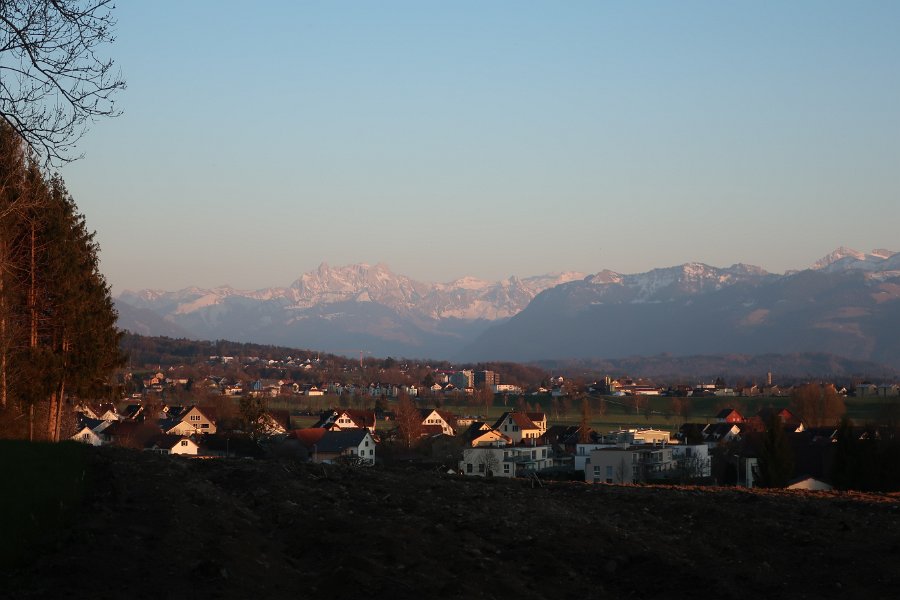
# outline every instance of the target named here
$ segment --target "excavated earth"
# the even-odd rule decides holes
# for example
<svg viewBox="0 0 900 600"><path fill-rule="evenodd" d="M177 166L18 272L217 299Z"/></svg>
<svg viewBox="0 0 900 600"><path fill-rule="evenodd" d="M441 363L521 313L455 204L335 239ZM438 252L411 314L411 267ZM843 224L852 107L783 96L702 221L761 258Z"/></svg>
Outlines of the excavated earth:
<svg viewBox="0 0 900 600"><path fill-rule="evenodd" d="M86 453L87 492L70 527L26 562L1 573L0 598L323 598L684 598L896 598L900 592L900 499L896 495L754 491L714 488L593 485L469 478L413 467L356 468L305 464L281 460L186 460L124 450L98 449Z"/></svg>

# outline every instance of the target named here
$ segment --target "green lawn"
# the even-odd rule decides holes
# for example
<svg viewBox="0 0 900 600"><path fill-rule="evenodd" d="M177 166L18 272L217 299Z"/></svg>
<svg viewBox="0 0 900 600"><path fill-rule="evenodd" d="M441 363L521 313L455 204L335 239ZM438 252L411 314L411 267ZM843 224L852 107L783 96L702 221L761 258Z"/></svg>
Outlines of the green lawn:
<svg viewBox="0 0 900 600"><path fill-rule="evenodd" d="M602 432L623 428L651 427L675 431L685 422L709 423L714 421L717 413L724 407L735 408L746 417L753 416L763 407L783 408L790 406L790 397L704 397L690 398L691 410L686 419L674 414L673 397L647 397L643 399L647 404L650 413L644 408L635 411L630 397L606 397L606 413L599 415L599 398L595 397L591 400L591 427ZM519 409L519 398L511 396L504 399L498 396L486 416L484 404L471 405L458 398L441 399L441 408L459 416L478 416L492 424L504 411ZM561 400L555 403L548 395L540 396L526 396L525 400L532 410L547 413L549 425L563 424L576 426L581 420L581 402L571 402L566 410L566 403ZM900 407L900 399L868 398L846 398L847 414L857 424L878 421L889 407ZM333 394L320 397L289 399L270 399L269 408L291 410L292 413L309 410L317 411L339 406L339 398ZM292 428L308 427L319 419L315 417L293 415ZM430 408L436 404L435 399L420 398L417 405ZM394 410L397 402L389 400L386 410ZM368 401L366 407L372 408L375 401ZM363 408L351 402L349 408Z"/></svg>

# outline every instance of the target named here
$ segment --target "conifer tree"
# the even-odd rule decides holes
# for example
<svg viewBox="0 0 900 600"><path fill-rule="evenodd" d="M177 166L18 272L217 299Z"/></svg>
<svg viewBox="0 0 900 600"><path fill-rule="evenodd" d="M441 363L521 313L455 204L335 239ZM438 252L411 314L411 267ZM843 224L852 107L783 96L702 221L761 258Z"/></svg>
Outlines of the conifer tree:
<svg viewBox="0 0 900 600"><path fill-rule="evenodd" d="M69 398L95 396L112 369L121 363L118 345L120 335L115 326L117 317L106 281L99 270L99 247L60 177L47 178L41 171L36 160L24 150L24 142L6 126L0 126L0 228L0 371L0 408L4 422L22 420L28 423L27 432L18 433L32 439L58 440L62 434L62 418Z"/></svg>

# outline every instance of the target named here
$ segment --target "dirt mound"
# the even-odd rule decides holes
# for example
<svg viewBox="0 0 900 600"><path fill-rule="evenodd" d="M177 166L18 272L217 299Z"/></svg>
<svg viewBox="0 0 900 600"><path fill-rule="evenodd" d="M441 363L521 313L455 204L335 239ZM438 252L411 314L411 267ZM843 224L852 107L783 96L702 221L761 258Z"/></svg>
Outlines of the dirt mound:
<svg viewBox="0 0 900 600"><path fill-rule="evenodd" d="M87 452L87 494L73 526L29 564L5 573L0 585L7 597L34 598L345 598L362 592L373 597L559 598L692 597L745 598L757 596L893 598L900 581L900 504L895 496L824 493L754 492L730 489L638 487L556 483L539 486L527 481L467 478L408 468L356 469L276 461L186 460L113 449L98 449Z"/></svg>

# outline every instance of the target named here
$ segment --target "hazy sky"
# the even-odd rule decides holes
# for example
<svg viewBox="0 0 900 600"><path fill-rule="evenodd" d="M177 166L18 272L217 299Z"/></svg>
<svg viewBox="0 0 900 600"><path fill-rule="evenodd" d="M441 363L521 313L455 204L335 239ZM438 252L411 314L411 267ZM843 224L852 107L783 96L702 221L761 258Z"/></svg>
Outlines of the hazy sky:
<svg viewBox="0 0 900 600"><path fill-rule="evenodd" d="M427 281L446 281L465 275L494 278L566 270L635 272L694 260L718 266L747 261L776 272L805 266L840 245L900 250L900 2L426 2L128 2L117 6L118 39L111 50L129 84L119 99L124 116L95 124L79 148L87 157L61 171L102 246L103 269L115 290L229 284L246 289L286 284L321 263L386 262L394 271Z"/></svg>

